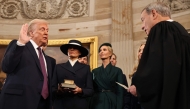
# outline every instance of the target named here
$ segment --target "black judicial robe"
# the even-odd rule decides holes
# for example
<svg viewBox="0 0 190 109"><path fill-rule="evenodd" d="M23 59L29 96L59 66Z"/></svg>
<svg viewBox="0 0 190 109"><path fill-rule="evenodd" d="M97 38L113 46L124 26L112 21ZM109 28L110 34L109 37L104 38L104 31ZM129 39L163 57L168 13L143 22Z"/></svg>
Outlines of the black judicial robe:
<svg viewBox="0 0 190 109"><path fill-rule="evenodd" d="M94 84L94 88L95 92L92 98L91 97L90 105L90 109L122 109L123 105L123 88L114 82L118 82L123 84L123 74L121 69L112 65L110 62L104 69L103 65L93 70L92 69Z"/></svg>
<svg viewBox="0 0 190 109"><path fill-rule="evenodd" d="M133 79L133 83L137 89L139 99L144 109L190 109L190 37L184 27L175 21L171 22L167 21L162 21L152 27L145 46L138 68L136 73Z"/></svg>

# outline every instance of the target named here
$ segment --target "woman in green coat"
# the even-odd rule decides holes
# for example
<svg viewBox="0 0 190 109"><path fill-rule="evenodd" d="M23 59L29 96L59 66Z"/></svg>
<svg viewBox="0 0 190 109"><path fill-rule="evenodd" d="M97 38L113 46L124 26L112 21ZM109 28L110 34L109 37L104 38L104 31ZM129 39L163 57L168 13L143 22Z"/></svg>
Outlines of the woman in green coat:
<svg viewBox="0 0 190 109"><path fill-rule="evenodd" d="M111 49L111 44L107 43L103 43L99 48L99 55L102 61L102 66L99 67L92 70L93 76L94 87L95 93L91 99L90 105L90 109L122 109L123 103L123 91L122 87L116 84L116 82L122 83L123 85L123 74L121 69L112 65L110 62L110 61L113 51L112 47Z"/></svg>

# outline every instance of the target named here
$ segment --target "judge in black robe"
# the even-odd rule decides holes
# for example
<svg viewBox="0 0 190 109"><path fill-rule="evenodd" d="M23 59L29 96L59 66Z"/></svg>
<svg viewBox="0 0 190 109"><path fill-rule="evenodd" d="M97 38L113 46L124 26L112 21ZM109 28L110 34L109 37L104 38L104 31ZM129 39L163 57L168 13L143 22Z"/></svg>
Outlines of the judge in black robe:
<svg viewBox="0 0 190 109"><path fill-rule="evenodd" d="M155 24L151 29L148 35L148 37L141 59L135 75L133 79L133 83L137 89L137 95L144 109L190 109L190 37L184 27L177 22L168 19L168 21L163 20ZM156 9L151 9L151 14L149 14L149 18L151 17L157 19L154 17L159 17L159 19L163 19L167 18L164 15L160 16L161 11ZM145 10L141 13L145 15L144 17L142 14L142 21L147 20L145 16L147 10ZM148 28L145 26L142 28L148 33ZM157 7L160 7L161 3L157 3ZM159 9L166 9L165 7ZM145 21L146 25L148 22ZM162 11L165 12L167 11Z"/></svg>

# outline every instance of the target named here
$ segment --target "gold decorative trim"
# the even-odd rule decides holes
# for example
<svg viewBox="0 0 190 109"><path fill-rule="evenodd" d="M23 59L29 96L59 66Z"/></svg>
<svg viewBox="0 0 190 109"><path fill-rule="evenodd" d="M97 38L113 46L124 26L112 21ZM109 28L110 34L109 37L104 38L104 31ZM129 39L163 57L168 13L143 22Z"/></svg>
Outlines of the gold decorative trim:
<svg viewBox="0 0 190 109"><path fill-rule="evenodd" d="M81 41L81 43L89 43L90 45L90 49L89 53L90 51L89 57L90 55L90 66L91 70L95 68L97 68L97 54L98 50L97 52L98 48L97 50L98 44L98 37L96 36L94 36L92 37L77 38L61 39L49 39L48 42L48 46L58 46L64 44L66 44L70 41L68 40L75 39ZM0 45L8 45L10 43L11 39L0 39Z"/></svg>
<svg viewBox="0 0 190 109"><path fill-rule="evenodd" d="M85 37L83 38L76 38L62 39L53 39L48 41L48 45L50 46L59 45L66 44L70 41L68 40L75 39L81 41L81 43L93 43L96 39L96 37Z"/></svg>
<svg viewBox="0 0 190 109"><path fill-rule="evenodd" d="M11 39L0 39L0 45L8 45L10 43Z"/></svg>

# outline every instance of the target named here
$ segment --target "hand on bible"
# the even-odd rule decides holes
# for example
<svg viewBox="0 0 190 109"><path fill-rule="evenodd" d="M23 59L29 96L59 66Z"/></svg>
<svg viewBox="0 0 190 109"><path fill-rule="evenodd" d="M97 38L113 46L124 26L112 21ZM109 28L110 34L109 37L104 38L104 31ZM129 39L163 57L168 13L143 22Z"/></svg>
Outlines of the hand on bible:
<svg viewBox="0 0 190 109"><path fill-rule="evenodd" d="M82 93L82 89L81 88L77 86L74 90L72 90L74 94Z"/></svg>
<svg viewBox="0 0 190 109"><path fill-rule="evenodd" d="M67 93L65 92L69 93L67 92L71 93L73 89L71 88L61 87L61 85L58 85L58 91L56 92L61 93Z"/></svg>
<svg viewBox="0 0 190 109"><path fill-rule="evenodd" d="M25 44L32 38L28 36L27 37L28 26L27 22L26 24L23 24L21 28L19 37L18 41L23 44Z"/></svg>

